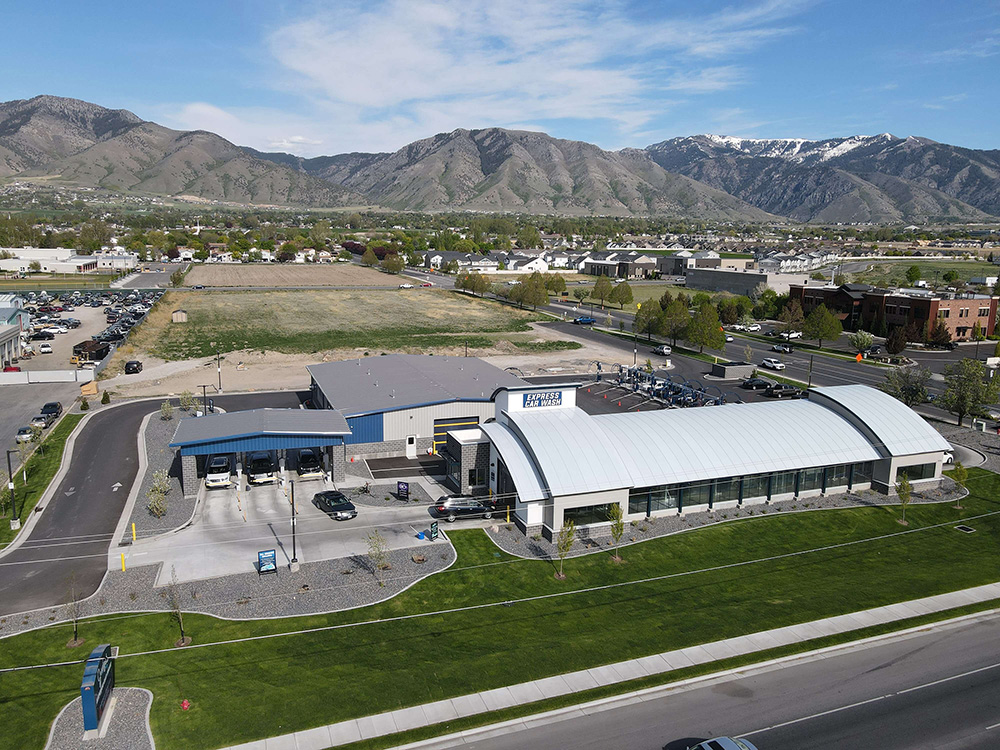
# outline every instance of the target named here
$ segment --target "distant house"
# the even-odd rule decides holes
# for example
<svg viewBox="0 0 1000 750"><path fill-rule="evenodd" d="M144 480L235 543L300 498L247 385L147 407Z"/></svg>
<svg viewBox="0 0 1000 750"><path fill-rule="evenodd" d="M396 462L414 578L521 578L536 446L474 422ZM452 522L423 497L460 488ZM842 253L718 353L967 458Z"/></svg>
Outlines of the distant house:
<svg viewBox="0 0 1000 750"><path fill-rule="evenodd" d="M439 270L446 266L453 261L457 264L459 269L464 271L493 272L498 271L498 263L492 256L485 256L475 253L463 253L456 251L439 251L433 250L426 253L424 261L425 267Z"/></svg>

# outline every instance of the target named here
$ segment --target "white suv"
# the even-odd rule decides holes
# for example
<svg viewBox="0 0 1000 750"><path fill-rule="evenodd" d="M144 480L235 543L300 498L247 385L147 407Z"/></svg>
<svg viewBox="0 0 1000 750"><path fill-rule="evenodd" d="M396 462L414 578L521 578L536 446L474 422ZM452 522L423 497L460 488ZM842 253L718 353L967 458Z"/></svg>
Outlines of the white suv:
<svg viewBox="0 0 1000 750"><path fill-rule="evenodd" d="M779 360L775 358L764 358L762 361L762 366L770 369L777 370L785 370L785 364Z"/></svg>

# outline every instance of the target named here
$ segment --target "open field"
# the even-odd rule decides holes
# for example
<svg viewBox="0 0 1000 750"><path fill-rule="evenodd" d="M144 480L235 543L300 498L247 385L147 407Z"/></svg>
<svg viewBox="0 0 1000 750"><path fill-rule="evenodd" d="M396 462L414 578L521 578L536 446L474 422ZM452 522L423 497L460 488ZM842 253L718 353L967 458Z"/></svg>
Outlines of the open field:
<svg viewBox="0 0 1000 750"><path fill-rule="evenodd" d="M170 648L179 633L169 613L100 618L81 622L80 635L89 645L108 642L119 646L123 655L165 648L165 652L119 660L117 683L153 690L152 723L157 748L211 748L618 661L996 581L995 550L1000 538L1000 476L973 468L967 483L972 493L960 511L947 504L910 506L906 528L898 523L899 507L872 507L800 513L776 512L627 546L620 566L602 553L566 560L566 580L555 580L553 562L516 559L497 550L482 530L449 531L459 557L454 567L421 582L389 602L346 612L281 620L238 622L188 614L184 628L197 644L331 626L341 629L190 650ZM62 705L79 693L80 665L6 674L0 684L6 739L11 747L41 747L49 723ZM65 649L73 626L64 624L0 640L0 667L57 662L85 655ZM456 638L488 648L440 647ZM962 534L953 528L960 520L976 528L976 534ZM351 701L328 699L349 684ZM343 582L311 581L305 568L301 580L318 585L351 585ZM181 712L180 701L191 700L191 711ZM505 602L508 606L472 607Z"/></svg>
<svg viewBox="0 0 1000 750"><path fill-rule="evenodd" d="M873 261L871 269L864 272L850 274L851 280L857 283L865 283L877 286L909 286L905 275L908 268L916 264L921 270L923 279L931 283L945 284L944 274L954 270L962 283L968 282L970 278L980 276L997 276L1000 272L1000 266L983 261L941 260L925 260L918 258L904 258L897 261Z"/></svg>
<svg viewBox="0 0 1000 750"><path fill-rule="evenodd" d="M329 264L195 264L185 278L186 286L203 285L207 287L310 287L335 286L397 286L404 279L374 269L349 263Z"/></svg>
<svg viewBox="0 0 1000 750"><path fill-rule="evenodd" d="M633 303L624 307L632 312L636 311L636 304L652 299L658 299L669 289L674 296L680 291L685 291L689 296L695 293L694 291L686 291L683 285L677 285L664 282L655 284L630 284L633 296ZM577 299L572 295L576 289L584 288L590 291L594 288L593 283L586 286L580 285L576 286L572 285L566 286L570 296L561 299L575 303ZM606 301L605 306L611 309L620 309L618 303L610 303ZM599 305L600 299L589 297L583 303L588 305L591 301Z"/></svg>
<svg viewBox="0 0 1000 750"><path fill-rule="evenodd" d="M5 278L0 280L0 291L16 291L80 289L106 289L115 277L109 275L51 274L32 274L26 279Z"/></svg>
<svg viewBox="0 0 1000 750"><path fill-rule="evenodd" d="M491 346L484 333L528 332L528 322L538 317L527 310L518 310L495 302L441 290L419 289L411 290L346 290L222 292L169 292L129 341L134 349L147 352L163 360L177 360L214 355L217 348L223 352L251 350L293 353L313 353L341 349L425 351L432 348L461 345L468 338L471 346ZM181 307L188 312L188 323L171 323L171 312Z"/></svg>

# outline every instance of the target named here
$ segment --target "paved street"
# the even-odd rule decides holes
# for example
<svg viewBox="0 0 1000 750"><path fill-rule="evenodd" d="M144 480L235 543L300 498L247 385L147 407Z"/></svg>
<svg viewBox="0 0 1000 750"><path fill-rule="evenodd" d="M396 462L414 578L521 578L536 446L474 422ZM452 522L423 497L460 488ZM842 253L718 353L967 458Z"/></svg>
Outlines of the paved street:
<svg viewBox="0 0 1000 750"><path fill-rule="evenodd" d="M563 720L462 745L491 750L530 748L537 750L682 750L701 740L720 735L747 736L762 750L915 750L919 749L978 750L1000 745L1000 618L994 616L945 630L932 626L921 634L770 670L747 670L747 676L720 677L646 701L574 715Z"/></svg>

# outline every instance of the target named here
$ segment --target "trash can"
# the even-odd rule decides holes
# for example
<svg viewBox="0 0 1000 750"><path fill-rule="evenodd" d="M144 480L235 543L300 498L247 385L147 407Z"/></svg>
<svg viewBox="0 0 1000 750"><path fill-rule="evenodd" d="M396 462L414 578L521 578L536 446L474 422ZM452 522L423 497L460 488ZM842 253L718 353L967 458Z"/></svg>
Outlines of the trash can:
<svg viewBox="0 0 1000 750"><path fill-rule="evenodd" d="M417 535L417 539L424 540L425 538L425 532L423 531L419 531Z"/></svg>

